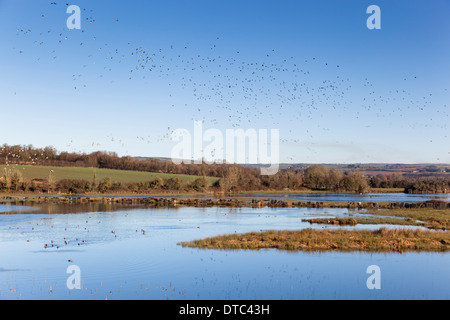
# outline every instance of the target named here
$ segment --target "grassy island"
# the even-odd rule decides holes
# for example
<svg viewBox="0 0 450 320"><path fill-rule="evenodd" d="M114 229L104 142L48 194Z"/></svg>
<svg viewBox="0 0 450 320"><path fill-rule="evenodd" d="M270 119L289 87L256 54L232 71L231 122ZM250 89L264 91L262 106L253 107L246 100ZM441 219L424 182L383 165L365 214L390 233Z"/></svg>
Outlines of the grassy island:
<svg viewBox="0 0 450 320"><path fill-rule="evenodd" d="M182 247L213 249L245 249L249 250L272 249L295 251L356 251L379 252L400 252L417 251L442 252L450 250L450 233L446 232L425 231L420 229L415 230L407 229L392 229L382 228L376 231L362 230L319 230L307 229L296 231L273 231L253 232L242 234L222 235L205 239L179 243Z"/></svg>

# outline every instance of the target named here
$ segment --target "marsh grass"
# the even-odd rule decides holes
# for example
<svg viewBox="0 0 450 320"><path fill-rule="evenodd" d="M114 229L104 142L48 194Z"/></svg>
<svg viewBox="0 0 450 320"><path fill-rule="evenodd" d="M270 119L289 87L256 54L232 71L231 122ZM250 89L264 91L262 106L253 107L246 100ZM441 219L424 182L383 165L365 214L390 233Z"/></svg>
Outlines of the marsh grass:
<svg viewBox="0 0 450 320"><path fill-rule="evenodd" d="M369 210L364 213L374 215L379 215L395 217L401 217L407 219L401 219L403 224L411 223L411 225L425 226L430 229L439 230L450 230L450 210L446 209L426 209L428 208L413 209L401 209L379 210ZM378 221L380 221L390 219L388 218L380 218L383 219Z"/></svg>
<svg viewBox="0 0 450 320"><path fill-rule="evenodd" d="M313 224L344 225L371 224L380 224L424 227L435 230L443 230L445 231L450 229L450 210L446 209L437 209L421 208L419 209L400 209L378 210L371 210L359 212L362 214L375 215L383 215L383 217L377 218L363 218L359 217L355 218L328 218L304 219L301 221Z"/></svg>
<svg viewBox="0 0 450 320"><path fill-rule="evenodd" d="M275 231L253 232L242 234L222 235L204 239L177 243L183 247L213 249L245 249L249 250L272 249L295 251L356 251L379 252L399 252L418 251L441 252L450 250L450 233L446 232L425 231L420 229L415 230L407 229L392 229L382 228L376 231L362 230L320 230L306 229L298 231Z"/></svg>
<svg viewBox="0 0 450 320"><path fill-rule="evenodd" d="M358 224L358 220L354 218L339 218L335 217L337 218L326 218L306 219L302 219L302 222L308 222L311 224L320 224L339 225L349 225L354 226Z"/></svg>
<svg viewBox="0 0 450 320"><path fill-rule="evenodd" d="M405 189L406 188L370 188L369 191L369 193L404 193Z"/></svg>
<svg viewBox="0 0 450 320"><path fill-rule="evenodd" d="M316 224L339 225L346 225L355 226L359 224L368 225L374 225L381 224L390 225L413 226L417 226L424 227L426 223L409 218L402 219L402 218L385 217L381 218L335 218L328 218L306 219L302 219L302 222L308 222L311 224Z"/></svg>

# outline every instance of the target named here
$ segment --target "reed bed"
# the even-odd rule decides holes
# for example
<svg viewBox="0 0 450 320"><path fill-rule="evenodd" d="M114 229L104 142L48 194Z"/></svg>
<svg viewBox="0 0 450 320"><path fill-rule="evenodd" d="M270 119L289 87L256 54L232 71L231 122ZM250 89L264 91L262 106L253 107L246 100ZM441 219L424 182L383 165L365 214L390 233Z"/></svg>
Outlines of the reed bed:
<svg viewBox="0 0 450 320"><path fill-rule="evenodd" d="M406 252L410 251L445 252L450 250L450 233L421 230L382 228L376 231L364 230L321 230L305 229L297 231L273 231L253 232L241 234L222 235L205 239L179 243L182 247L212 249L244 249L248 250L275 249L293 251L356 251L379 252Z"/></svg>

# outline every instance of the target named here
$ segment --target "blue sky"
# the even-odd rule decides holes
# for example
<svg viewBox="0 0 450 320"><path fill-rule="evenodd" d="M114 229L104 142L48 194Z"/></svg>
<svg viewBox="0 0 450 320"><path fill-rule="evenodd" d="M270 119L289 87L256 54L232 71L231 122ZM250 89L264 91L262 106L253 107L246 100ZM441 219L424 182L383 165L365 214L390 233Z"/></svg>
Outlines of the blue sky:
<svg viewBox="0 0 450 320"><path fill-rule="evenodd" d="M450 163L449 122L450 84L450 0L419 1L366 1L362 0L270 1L42 1L0 0L0 79L1 143L34 145L40 147L51 145L62 151L89 152L99 150L116 151L119 155L150 156L169 156L174 144L169 138L172 130L182 128L193 130L194 121L204 120L204 128L231 129L280 129L280 162L350 163L370 162L421 163ZM66 3L81 6L82 30L67 30ZM368 30L366 7L376 3L381 9L381 30Z"/></svg>

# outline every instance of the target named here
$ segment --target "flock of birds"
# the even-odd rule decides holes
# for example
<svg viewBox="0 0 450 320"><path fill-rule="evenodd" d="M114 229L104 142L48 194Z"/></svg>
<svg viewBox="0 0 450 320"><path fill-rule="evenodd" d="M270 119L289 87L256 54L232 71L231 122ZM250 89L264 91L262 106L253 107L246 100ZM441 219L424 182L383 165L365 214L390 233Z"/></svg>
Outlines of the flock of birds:
<svg viewBox="0 0 450 320"><path fill-rule="evenodd" d="M366 118L381 118L388 122L394 119L408 119L410 113L421 114L424 122L405 122L395 124L417 129L436 128L436 117L440 119L438 129L448 133L447 123L449 118L448 105L436 106L433 93L419 94L411 89L419 79L415 75L398 79L399 87L388 90L378 88L378 84L367 77L352 79L346 72L344 66L325 60L318 56L299 59L293 56L284 57L274 49L259 54L259 58L249 59L247 54L238 49L224 48L221 37L216 37L208 47L201 49L190 43L174 44L165 47L151 48L129 42L118 45L102 42L100 36L90 34L88 28L80 30L85 39L74 44L79 35L73 36L74 32L64 28L57 29L48 27L44 30L33 30L28 27L18 27L17 36L31 41L40 50L34 50L32 54L43 53L33 58L38 62L44 60L58 60L62 45L76 46L85 55L82 63L72 75L73 90L79 92L90 87L93 73L96 81L133 81L167 86L166 108L174 115L181 110L190 110L192 120L202 120L212 126L227 124L234 128L252 127L259 121L272 120L275 127L284 126L286 117L293 127L287 129L292 135L288 138L284 137L281 142L299 145L303 139L314 139L323 132L332 133L326 118L333 117L349 117L343 122L345 126L358 121L364 122ZM81 234L79 230L89 231L92 226L102 221L86 221L84 226L76 225L71 236L67 235L58 241L50 239L42 245L46 251L85 245L85 240L72 234ZM173 128L168 126L166 132L156 137L138 135L135 139L143 143L159 143L169 140ZM94 9L82 8L82 24L96 24ZM126 140L111 133L106 136L107 141L126 147ZM307 126L301 138L293 136L304 122L315 124L314 130ZM83 149L103 147L101 143L93 141L83 146ZM22 149L15 153L7 154L7 160L21 158ZM32 58L25 49L12 49L21 56ZM35 154L29 159L32 163L45 154ZM112 229L108 237L117 238L119 234ZM136 234L147 235L144 229L135 229ZM118 17L112 17L110 23L121 23ZM50 2L50 6L60 8L60 2ZM76 150L75 144L71 141L67 146ZM47 20L47 14L41 14L41 20ZM366 128L372 126L368 121ZM68 2L61 5L69 6Z"/></svg>
<svg viewBox="0 0 450 320"><path fill-rule="evenodd" d="M221 43L221 38L217 36L207 48L200 48L188 43L156 48L148 48L143 45L135 45L130 42L116 44L100 42L101 37L89 33L89 27L80 31L85 34L85 39L77 44L71 41L71 31L67 29L54 30L50 28L36 32L28 28L18 28L17 36L40 35L32 42L37 46L46 46L42 53L47 55L47 59L57 59L60 46L66 42L83 48L80 53L86 53L84 62L72 76L73 89L79 91L91 85L85 74L94 75L103 81L138 81L148 85L150 93L152 85L167 86L166 106L154 106L160 109L173 110L172 115L185 109L190 112L192 121L202 121L212 127L226 124L228 128L246 128L271 119L275 128L282 128L290 133L282 138L281 142L298 144L305 140L311 141L323 134L332 135L329 121L330 117L347 124L367 121L365 128L372 128L371 119L381 118L388 122L394 119L408 119L409 114L422 112L425 123L406 121L395 124L420 129L435 126L434 120L449 117L447 105L436 107L432 92L420 96L412 90L418 80L415 75L399 79L399 87L389 90L377 89L377 84L368 77L361 79L351 79L342 65L316 57L298 59L293 56L283 57L274 49L259 54L260 58L250 60L238 49L232 50ZM136 136L137 140L150 144L169 140L173 129L169 126L164 134L158 137ZM82 8L83 23L95 24L96 20L92 9ZM125 147L125 140L108 135L110 141ZM83 149L100 147L101 143L95 141L84 145ZM300 140L298 129L307 122ZM111 17L111 23L119 23L118 17ZM443 123L439 129L448 130L447 125ZM58 6L60 2L51 2L50 6ZM286 127L286 121L290 122L291 126ZM24 54L24 50L18 50L19 54Z"/></svg>
<svg viewBox="0 0 450 320"><path fill-rule="evenodd" d="M13 164L18 161L22 161L33 164L37 164L41 160L47 160L50 158L43 152L38 152L38 151L31 153L23 147L15 148L15 150L11 151L4 146L0 148L0 157L4 159L6 167L10 165L10 161ZM56 152L56 148L52 147L52 151Z"/></svg>
<svg viewBox="0 0 450 320"><path fill-rule="evenodd" d="M110 216L101 209L93 209L100 211L83 214L69 214L67 218L53 219L46 218L28 221L10 226L0 226L5 231L9 230L19 233L21 238L26 242L28 247L37 250L42 247L42 252L59 252L61 257L68 265L80 263L79 259L72 256L82 251L82 247L101 243L108 243L122 239L134 239L147 236L154 239L154 234L147 234L148 230L143 229L141 224L136 216L132 217L131 221L135 221L135 224L117 224L115 215ZM48 282L32 281L31 292L25 292L21 285L8 283L4 279L2 287L0 283L0 296L6 297L17 296L36 293L45 294L62 294L61 290L66 290L67 294L72 294L64 284ZM152 280L152 284L133 281L139 288L134 287L136 295L149 295L166 298L185 297L186 289L177 289L172 282L165 284L157 283L156 277ZM114 288L114 284L99 282L95 287L82 283L82 292L102 298L108 299L116 297L120 298L127 285L133 286L125 280L120 286ZM176 231L178 226L195 230L201 228L191 222L190 218L185 219L178 218L172 220ZM217 215L217 218L227 219L229 214L234 213L231 209L229 213L223 212ZM38 212L45 214L55 211L50 207L48 208L41 208ZM128 221L129 214L122 211L120 217ZM263 215L267 219L276 219L277 215ZM159 228L151 223L150 228ZM113 212L117 210L121 212L119 208L111 210ZM205 217L214 216L209 213Z"/></svg>

